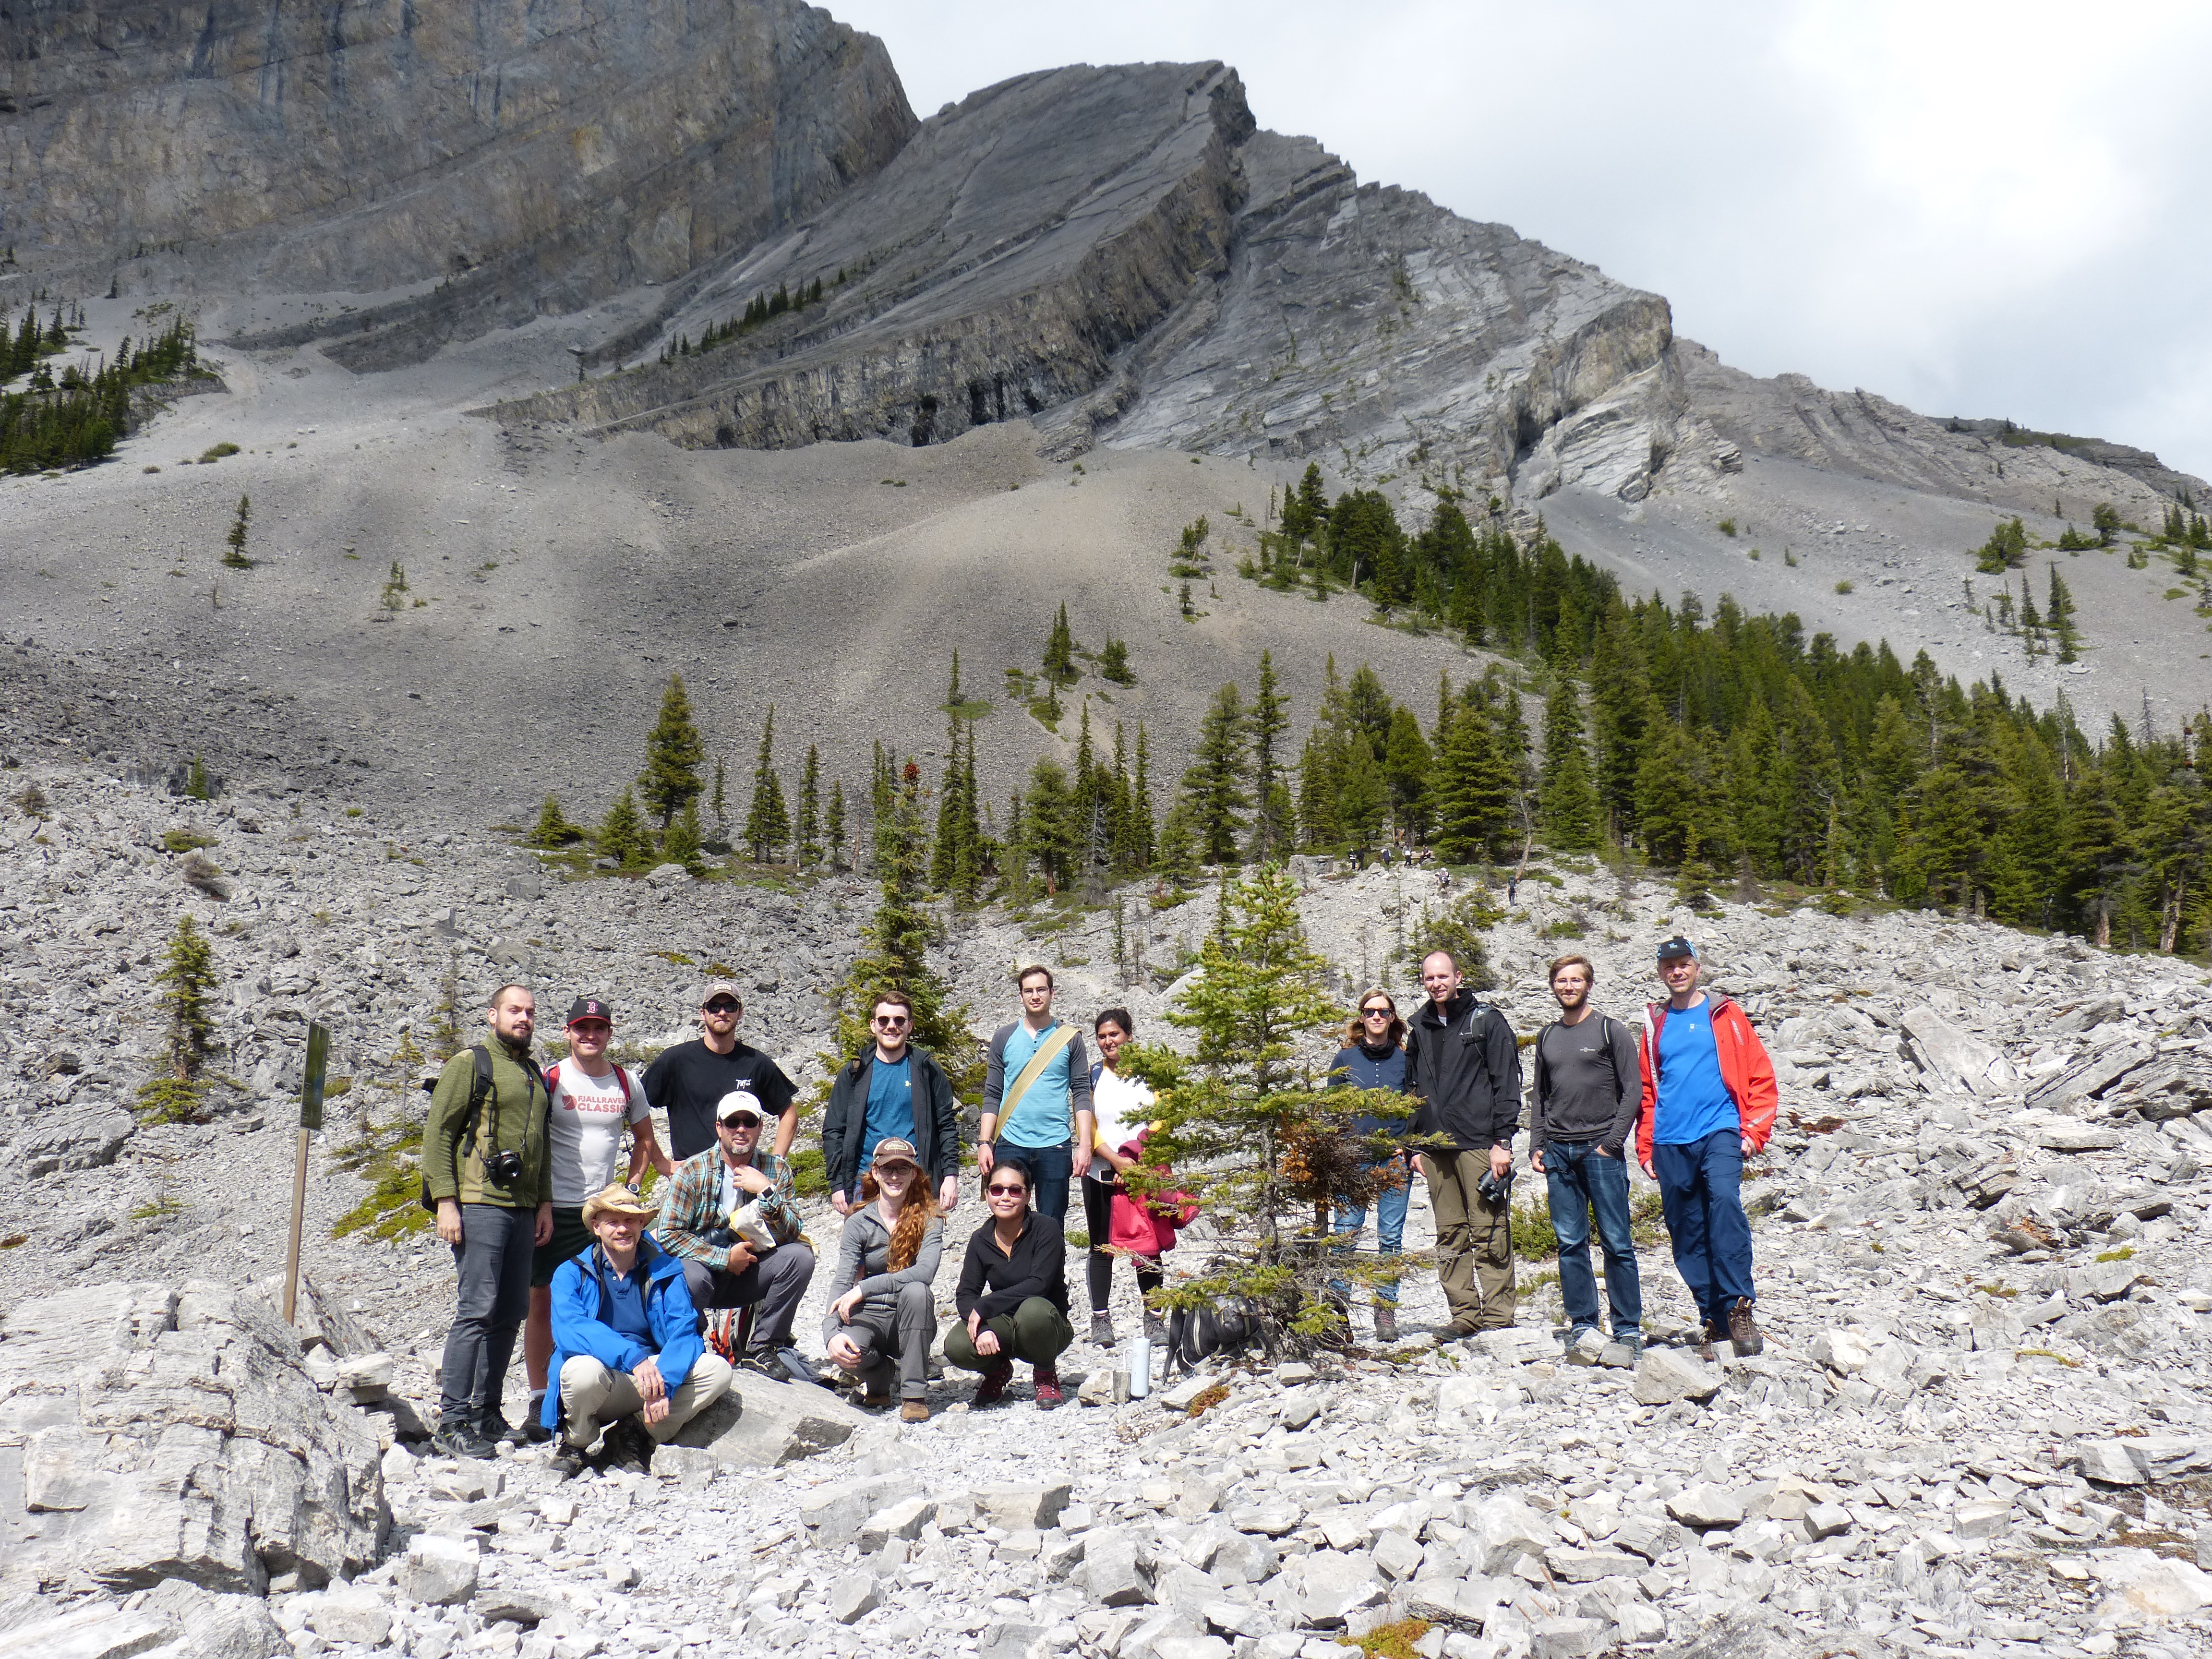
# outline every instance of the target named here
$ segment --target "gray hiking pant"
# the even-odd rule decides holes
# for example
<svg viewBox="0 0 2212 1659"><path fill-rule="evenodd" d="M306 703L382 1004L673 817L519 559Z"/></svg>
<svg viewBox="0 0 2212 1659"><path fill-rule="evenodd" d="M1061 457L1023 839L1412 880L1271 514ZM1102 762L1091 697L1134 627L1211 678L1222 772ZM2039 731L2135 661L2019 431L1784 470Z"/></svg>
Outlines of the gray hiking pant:
<svg viewBox="0 0 2212 1659"><path fill-rule="evenodd" d="M448 1428L465 1423L477 1425L498 1414L517 1333L527 1312L536 1219L535 1209L473 1203L461 1205L463 1241L453 1249L459 1273L458 1309L442 1352L441 1422Z"/></svg>
<svg viewBox="0 0 2212 1659"><path fill-rule="evenodd" d="M684 1263L685 1279L696 1309L702 1312L758 1304L749 1346L753 1352L765 1352L791 1346L793 1326L798 1307L812 1277L816 1261L809 1245L795 1241L771 1249L741 1273L735 1273L689 1259Z"/></svg>
<svg viewBox="0 0 2212 1659"><path fill-rule="evenodd" d="M862 1352L864 1358L858 1372L870 1393L888 1390L893 1363L896 1363L902 1400L927 1400L927 1358L935 1335L935 1315L931 1286L910 1283L899 1288L896 1299L885 1296L863 1303L842 1330Z"/></svg>

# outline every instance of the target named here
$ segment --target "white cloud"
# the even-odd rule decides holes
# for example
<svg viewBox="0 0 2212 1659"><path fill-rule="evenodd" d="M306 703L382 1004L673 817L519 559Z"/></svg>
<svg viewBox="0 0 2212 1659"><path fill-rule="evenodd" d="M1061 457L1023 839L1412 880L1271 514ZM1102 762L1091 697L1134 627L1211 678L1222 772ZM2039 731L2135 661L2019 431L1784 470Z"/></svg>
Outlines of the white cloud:
<svg viewBox="0 0 2212 1659"><path fill-rule="evenodd" d="M1567 0L1537 7L1481 0L1379 0L1358 9L1302 0L1127 0L1116 8L1050 8L1010 0L845 0L836 15L885 39L920 112L1013 74L1073 62L1221 58L1237 66L1262 124L1318 137L1371 180L1416 187L1468 217L1501 222L1672 301L1678 329L1753 373L1798 369L1832 386L1864 386L1934 414L1996 415L2156 448L2169 463L2212 476L2212 317L2203 301L2212 258L2212 129L2202 120L2200 89L2212 68L2212 9L2152 0L2124 8L1860 0L1841 3L1646 7Z"/></svg>

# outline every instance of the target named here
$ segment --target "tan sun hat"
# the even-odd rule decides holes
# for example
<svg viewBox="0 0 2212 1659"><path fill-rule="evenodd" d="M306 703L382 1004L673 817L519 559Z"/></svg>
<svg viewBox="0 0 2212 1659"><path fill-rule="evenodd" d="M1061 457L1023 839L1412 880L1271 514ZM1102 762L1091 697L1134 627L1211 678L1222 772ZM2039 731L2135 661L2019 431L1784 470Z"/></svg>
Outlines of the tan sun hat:
<svg viewBox="0 0 2212 1659"><path fill-rule="evenodd" d="M621 1183L613 1183L587 1199L582 1206L581 1219L588 1229L600 1214L617 1213L635 1217L649 1224L661 1212L658 1207L651 1205Z"/></svg>

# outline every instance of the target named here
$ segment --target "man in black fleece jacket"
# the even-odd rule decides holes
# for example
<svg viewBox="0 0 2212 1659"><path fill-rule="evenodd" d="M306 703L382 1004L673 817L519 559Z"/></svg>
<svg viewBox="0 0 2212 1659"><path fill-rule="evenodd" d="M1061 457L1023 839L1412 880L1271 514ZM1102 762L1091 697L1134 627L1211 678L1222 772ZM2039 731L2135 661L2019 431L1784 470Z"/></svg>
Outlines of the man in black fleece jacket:
<svg viewBox="0 0 2212 1659"><path fill-rule="evenodd" d="M1514 1323L1516 1299L1508 1182L1520 1110L1521 1088L1516 1042L1510 1025L1499 1012L1467 991L1451 954L1439 950L1423 958L1422 981L1429 998L1412 1021L1407 1041L1406 1092L1419 1099L1408 1139L1418 1148L1435 1216L1439 1277L1453 1318L1440 1341ZM1479 1190L1486 1177L1493 1178L1498 1195L1493 1200Z"/></svg>

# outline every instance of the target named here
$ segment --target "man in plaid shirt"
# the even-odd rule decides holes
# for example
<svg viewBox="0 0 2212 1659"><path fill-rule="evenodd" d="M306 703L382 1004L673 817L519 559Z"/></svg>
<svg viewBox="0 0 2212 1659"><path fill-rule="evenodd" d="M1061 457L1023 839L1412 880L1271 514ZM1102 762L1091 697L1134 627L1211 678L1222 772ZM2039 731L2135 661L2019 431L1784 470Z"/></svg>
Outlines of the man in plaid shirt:
<svg viewBox="0 0 2212 1659"><path fill-rule="evenodd" d="M763 1113L755 1095L739 1089L725 1095L715 1107L717 1144L678 1165L663 1209L659 1239L683 1264L694 1305L707 1316L708 1342L735 1364L779 1381L817 1383L815 1371L791 1340L796 1311L814 1273L815 1256L802 1234L789 1164L760 1146ZM757 1203L757 1219L774 1242L762 1245L736 1231L737 1213ZM746 1351L734 1352L738 1310L758 1304Z"/></svg>

